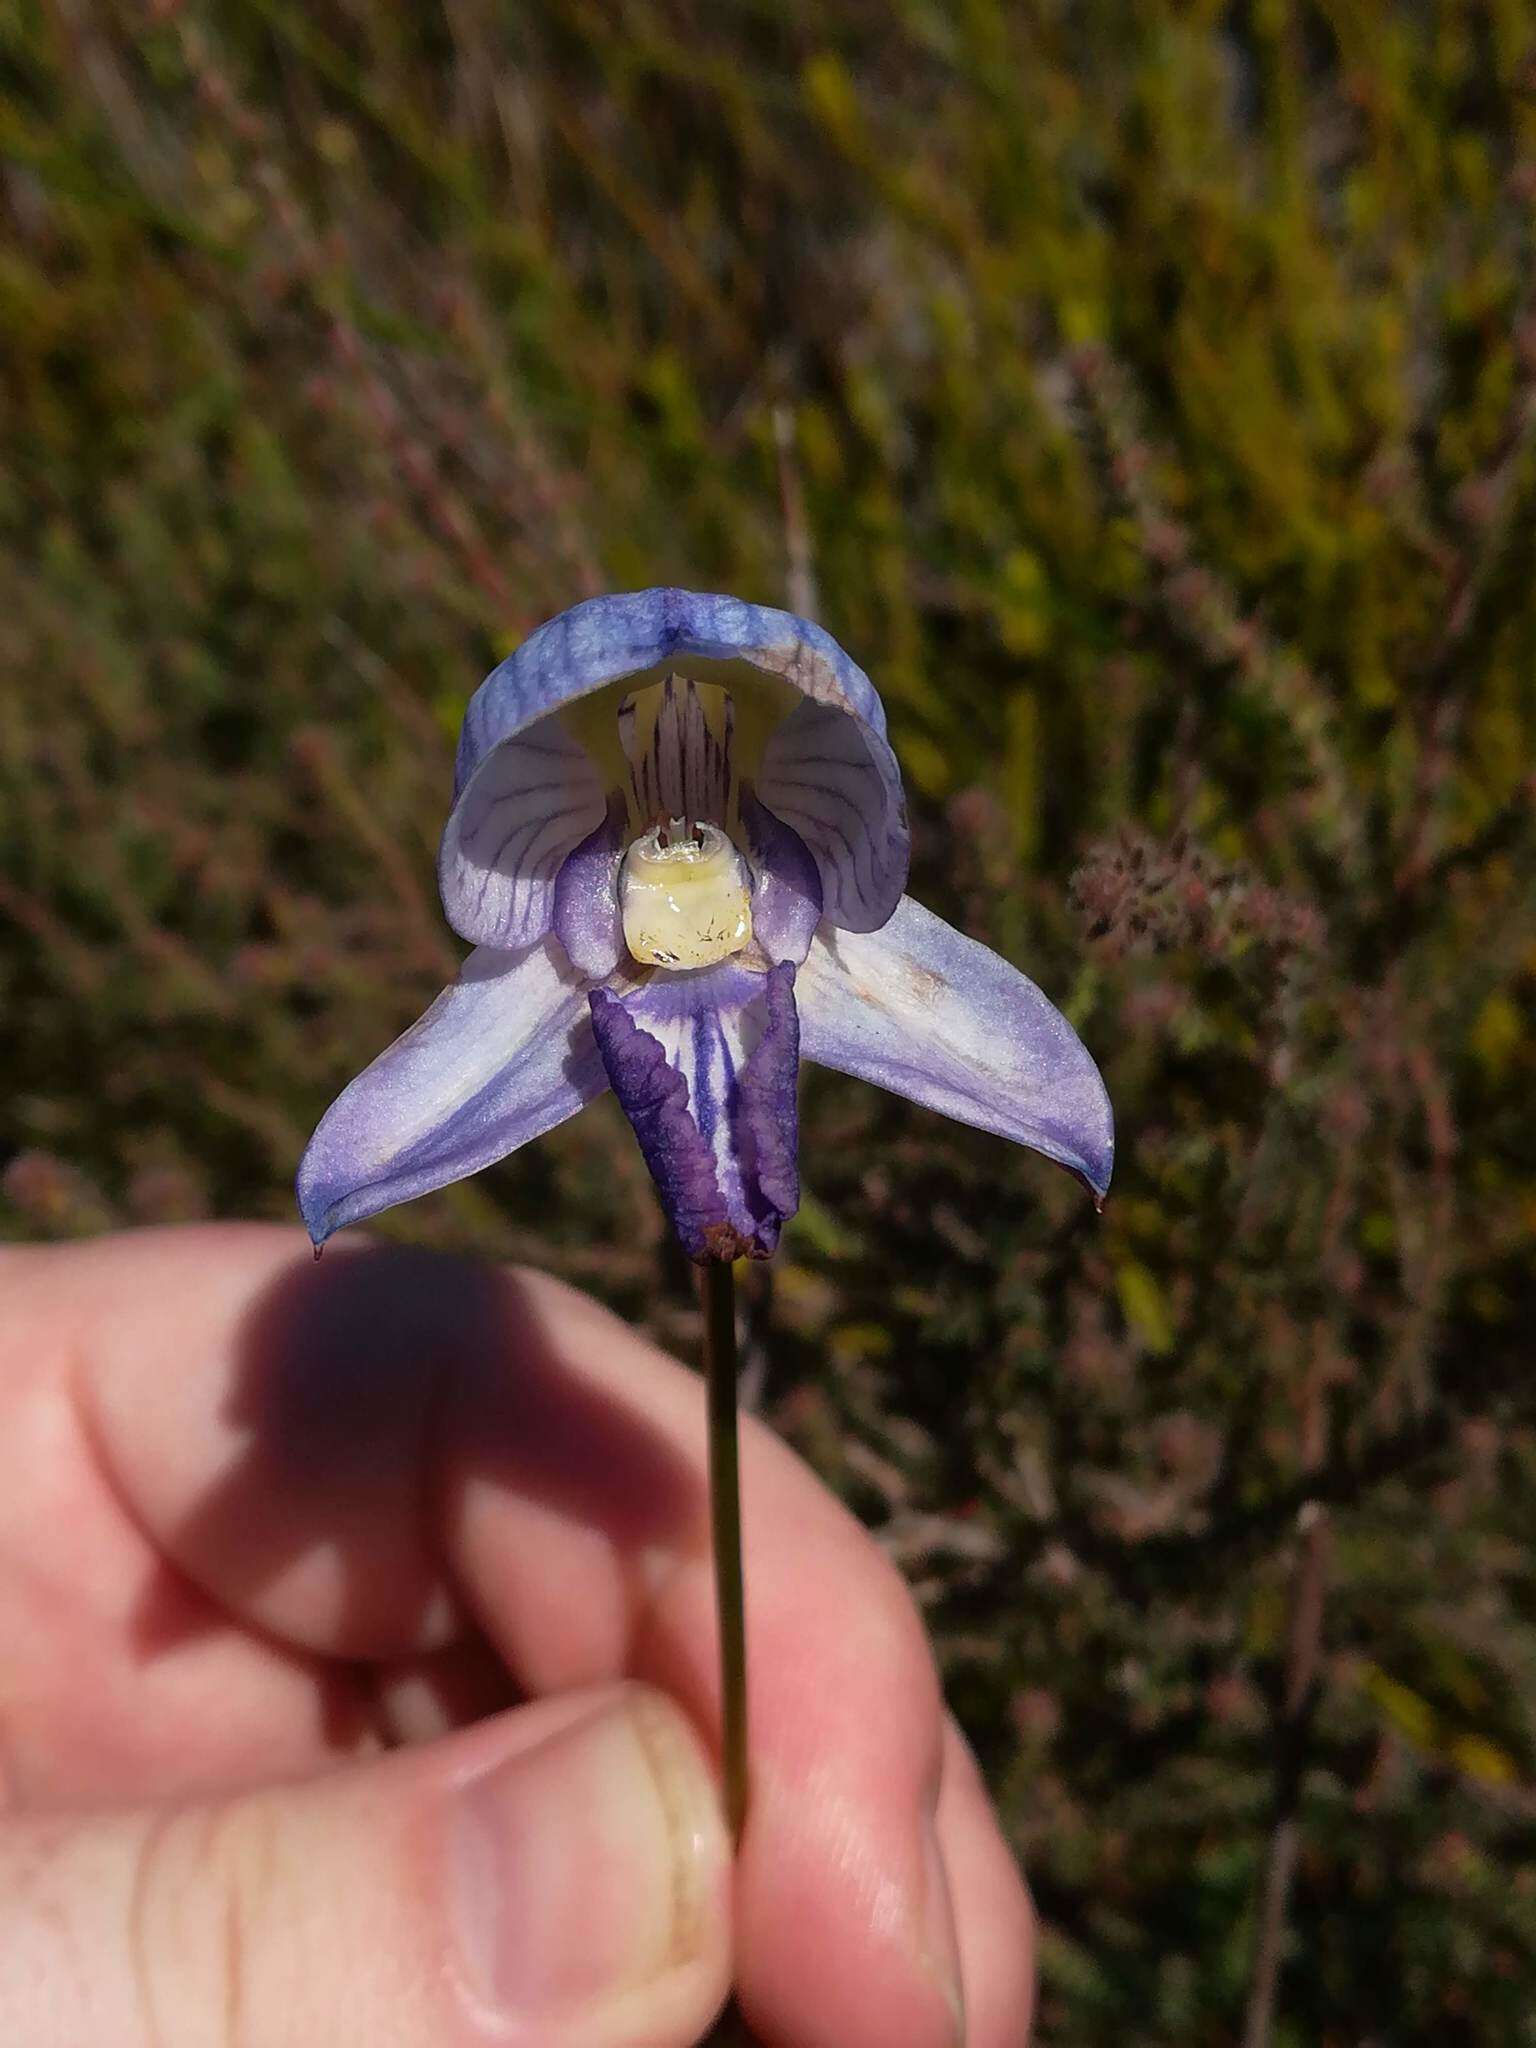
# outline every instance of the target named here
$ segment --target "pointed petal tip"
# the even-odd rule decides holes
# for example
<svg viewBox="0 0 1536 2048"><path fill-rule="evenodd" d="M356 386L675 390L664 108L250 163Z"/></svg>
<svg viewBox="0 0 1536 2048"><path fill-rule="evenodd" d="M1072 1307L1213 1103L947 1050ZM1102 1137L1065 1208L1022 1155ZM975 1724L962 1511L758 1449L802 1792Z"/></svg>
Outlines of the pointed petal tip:
<svg viewBox="0 0 1536 2048"><path fill-rule="evenodd" d="M1099 1204L1108 1191L1115 1151L1113 1112L1099 1069L1074 1029L1036 986L1007 962L905 896L885 928L865 936L821 925L807 955L797 987L805 1056L875 1083L955 1118L1034 1149L1075 1175Z"/></svg>
<svg viewBox="0 0 1536 2048"><path fill-rule="evenodd" d="M1116 1140L1112 1106L1101 1075L1084 1047L1083 1056L1093 1067L1099 1098L1094 1129L1084 1134L1079 1175L1093 1199L1097 1214L1103 1213L1114 1172L1116 1157Z"/></svg>
<svg viewBox="0 0 1536 2048"><path fill-rule="evenodd" d="M1116 1151L1112 1109L1095 1066L1094 1072L1099 1081L1101 1127L1086 1137L1079 1150L1077 1161L1071 1169L1092 1198L1096 1214L1103 1215L1113 1175Z"/></svg>
<svg viewBox="0 0 1536 2048"><path fill-rule="evenodd" d="M309 1175L309 1152L301 1162L296 1188L297 1205L312 1246L315 1259L319 1259L326 1244L334 1233L336 1226L328 1220L334 1204L331 1198L311 1185Z"/></svg>
<svg viewBox="0 0 1536 2048"><path fill-rule="evenodd" d="M1065 1169L1090 1197L1096 1213L1102 1215L1106 1206L1114 1165L1114 1148L1112 1138L1106 1144L1084 1139L1078 1133L1043 1128L1032 1142L1034 1148Z"/></svg>
<svg viewBox="0 0 1536 2048"><path fill-rule="evenodd" d="M552 939L515 956L480 948L463 963L458 980L402 1035L345 1088L322 1117L300 1162L296 1182L297 1205L314 1244L322 1244L338 1230L492 1165L573 1114L605 1085L587 1024L585 991L556 940Z"/></svg>

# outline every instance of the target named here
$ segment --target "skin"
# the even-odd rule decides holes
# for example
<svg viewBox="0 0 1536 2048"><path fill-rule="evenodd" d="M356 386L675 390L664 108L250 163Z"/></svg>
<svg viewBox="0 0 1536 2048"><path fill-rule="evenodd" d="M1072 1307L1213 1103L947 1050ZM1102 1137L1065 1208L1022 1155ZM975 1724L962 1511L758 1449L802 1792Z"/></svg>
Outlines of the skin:
<svg viewBox="0 0 1536 2048"><path fill-rule="evenodd" d="M1033 1976L1031 1907L963 1740L945 1715L929 1649L904 1584L863 1530L768 1431L749 1422L742 1443L754 1783L748 1831L733 1872L715 1788L716 1679L700 1382L591 1301L547 1278L343 1239L315 1266L303 1237L279 1228L217 1226L131 1234L78 1246L0 1252L0 2038L34 2045L362 2044L536 2042L547 2048L680 2048L703 2039L730 1982L764 2048L1016 2048L1028 2038ZM578 1972L551 2006L549 1933L574 1927Z"/></svg>

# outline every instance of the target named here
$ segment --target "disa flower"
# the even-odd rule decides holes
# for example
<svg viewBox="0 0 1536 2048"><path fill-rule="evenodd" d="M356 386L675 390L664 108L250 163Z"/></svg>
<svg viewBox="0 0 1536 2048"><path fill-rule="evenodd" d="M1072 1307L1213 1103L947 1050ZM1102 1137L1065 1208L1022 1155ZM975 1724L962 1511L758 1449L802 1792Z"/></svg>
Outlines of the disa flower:
<svg viewBox="0 0 1536 2048"><path fill-rule="evenodd" d="M770 1255L798 1201L796 1080L802 1055L1037 1150L1072 1170L1101 1198L1113 1166L1112 1114L1098 1070L1072 1029L1032 981L904 895L910 849L900 776L873 683L822 628L783 611L672 588L589 599L542 626L484 680L466 711L438 874L448 921L473 947L452 987L340 1094L316 1130L299 1169L299 1204L317 1246L338 1228L485 1168L565 1120L609 1086L626 1112L683 1249L698 1262Z"/></svg>

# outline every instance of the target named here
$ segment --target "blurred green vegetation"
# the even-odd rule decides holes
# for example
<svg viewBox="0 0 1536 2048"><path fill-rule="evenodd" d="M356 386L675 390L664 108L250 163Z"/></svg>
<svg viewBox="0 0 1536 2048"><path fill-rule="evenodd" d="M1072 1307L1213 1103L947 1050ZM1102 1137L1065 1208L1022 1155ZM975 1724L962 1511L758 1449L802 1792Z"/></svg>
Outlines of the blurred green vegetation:
<svg viewBox="0 0 1536 2048"><path fill-rule="evenodd" d="M1239 2038L1277 1801L1298 1831L1274 2039L1282 2044L1536 2043L1536 1285L1536 831L1536 16L1526 0L1247 0L731 0L450 0L407 10L372 0L17 0L0 15L0 988L5 1229L45 1236L214 1212L289 1217L296 1156L329 1098L453 970L431 876L458 714L481 673L536 621L592 590L672 581L775 601L801 589L883 688L918 813L914 891L1020 962L1067 1008L1107 1070L1122 1160L1104 1219L1039 1161L828 1075L806 1082L803 1213L752 1301L769 1413L865 1514L912 1577L940 1643L950 1689L1029 1865L1044 1920L1043 2042L1210 2045ZM390 1233L541 1260L687 1346L693 1315L627 1131L604 1104L497 1172L385 1219Z"/></svg>

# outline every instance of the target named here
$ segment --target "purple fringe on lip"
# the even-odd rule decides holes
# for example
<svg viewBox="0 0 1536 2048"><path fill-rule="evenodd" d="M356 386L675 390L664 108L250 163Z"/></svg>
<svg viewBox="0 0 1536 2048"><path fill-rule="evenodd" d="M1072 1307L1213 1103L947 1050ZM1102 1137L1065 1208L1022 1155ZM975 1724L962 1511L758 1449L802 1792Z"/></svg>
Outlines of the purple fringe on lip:
<svg viewBox="0 0 1536 2048"><path fill-rule="evenodd" d="M786 961L759 978L747 999L730 997L747 977L738 970L698 982L700 1026L719 1028L719 1012L704 1000L704 990L717 991L735 1012L761 1006L761 1036L737 1070L727 1056L719 1066L696 1062L695 1080L709 1070L721 1077L691 1102L688 1078L670 1061L665 1045L631 1015L631 1005L643 1014L649 990L642 987L627 1002L606 989L593 990L589 999L594 1035L610 1084L629 1118L665 1208L687 1255L698 1263L771 1255L783 1223L798 1205L796 1086L798 1067L798 1025L793 998L794 966ZM681 976L659 979L650 987L675 998L688 984Z"/></svg>
<svg viewBox="0 0 1536 2048"><path fill-rule="evenodd" d="M630 1121L667 1212L690 1259L705 1260L717 1255L711 1250L731 1229L711 1155L688 1108L688 1085L683 1075L670 1065L661 1042L633 1022L621 1001L606 989L596 989L589 996L593 1030L609 1082Z"/></svg>
<svg viewBox="0 0 1536 2048"><path fill-rule="evenodd" d="M735 1124L744 1187L757 1190L764 1206L759 1228L768 1253L776 1247L782 1221L793 1215L799 1204L797 1149L797 1088L799 1057L799 1023L793 993L795 968L788 961L775 967L767 977L764 998L768 1020L764 1033L739 1077Z"/></svg>

